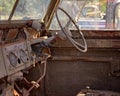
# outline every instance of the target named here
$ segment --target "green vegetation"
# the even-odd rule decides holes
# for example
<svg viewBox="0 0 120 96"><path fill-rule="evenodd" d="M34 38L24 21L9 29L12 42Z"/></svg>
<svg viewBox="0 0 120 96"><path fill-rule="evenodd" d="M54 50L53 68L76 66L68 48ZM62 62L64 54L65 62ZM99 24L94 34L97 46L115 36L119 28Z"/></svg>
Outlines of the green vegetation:
<svg viewBox="0 0 120 96"><path fill-rule="evenodd" d="M90 3L94 5L95 4L96 5L97 3L99 7L101 12L104 13L106 12L106 8L107 0L88 0L88 3Z"/></svg>
<svg viewBox="0 0 120 96"><path fill-rule="evenodd" d="M47 9L48 3L49 5L50 0L19 0L19 2L14 15L13 18L15 17L16 18L20 18L18 19L29 16L33 17L38 15L42 17L43 17L43 16L45 13ZM5 19L7 19L11 12L16 0L0 0L0 18Z"/></svg>
<svg viewBox="0 0 120 96"><path fill-rule="evenodd" d="M99 0L100 4L100 8L102 12L102 13L106 13L107 0Z"/></svg>
<svg viewBox="0 0 120 96"><path fill-rule="evenodd" d="M21 16L25 15L28 16L26 15L30 16L32 14L34 15L39 13L41 17L42 17L45 11L46 11L46 7L50 0L20 0L20 1L17 8L17 12L15 12L15 16ZM12 11L13 6L16 0L0 0L0 16L8 17L9 16L11 11ZM104 13L106 12L106 0L88 0L88 3L86 4L90 4L94 5L99 4L101 12ZM86 0L80 0L80 2L84 2ZM69 1L73 2L71 0ZM76 2L78 2L77 0ZM98 2L100 3L97 3Z"/></svg>
<svg viewBox="0 0 120 96"><path fill-rule="evenodd" d="M10 14L11 11L14 4L15 0L0 0L0 11L2 15Z"/></svg>

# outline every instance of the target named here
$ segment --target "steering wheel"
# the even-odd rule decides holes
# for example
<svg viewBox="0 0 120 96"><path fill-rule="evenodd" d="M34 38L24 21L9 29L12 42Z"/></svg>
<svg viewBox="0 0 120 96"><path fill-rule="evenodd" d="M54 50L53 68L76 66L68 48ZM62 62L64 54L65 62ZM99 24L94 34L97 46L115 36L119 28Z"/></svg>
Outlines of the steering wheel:
<svg viewBox="0 0 120 96"><path fill-rule="evenodd" d="M56 12L56 18L59 25L62 31L66 36L69 40L74 46L76 49L82 52L86 52L87 50L87 44L85 38L83 34L79 29L79 28L76 24L75 22L69 14L63 9L59 7L58 8ZM73 23L77 30L77 31L81 37L84 44L81 44L73 39L72 37L72 33L71 32L68 28L68 26L66 23L65 27L63 27L58 16L58 10L61 10L67 17L68 15L69 20Z"/></svg>

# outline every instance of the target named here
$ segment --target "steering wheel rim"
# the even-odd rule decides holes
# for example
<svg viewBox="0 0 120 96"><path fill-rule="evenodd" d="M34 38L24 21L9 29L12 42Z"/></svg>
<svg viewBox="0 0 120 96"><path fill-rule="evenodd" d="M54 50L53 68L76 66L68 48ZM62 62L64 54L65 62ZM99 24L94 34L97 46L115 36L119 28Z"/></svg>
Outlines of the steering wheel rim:
<svg viewBox="0 0 120 96"><path fill-rule="evenodd" d="M62 31L73 45L76 49L82 52L86 52L87 50L87 44L85 38L83 34L79 29L79 28L76 24L75 22L69 14L63 9L59 7L58 7L57 11L59 9L60 10L67 16L68 16L69 20L73 21L72 22L75 26L77 30L82 38L82 40L84 44L85 45L78 43L80 42L75 41L68 33L65 32L68 31L66 32L71 31L69 30L65 27L63 27L58 16L57 12L56 10L56 18L59 25ZM80 49L80 47L81 47L81 48Z"/></svg>

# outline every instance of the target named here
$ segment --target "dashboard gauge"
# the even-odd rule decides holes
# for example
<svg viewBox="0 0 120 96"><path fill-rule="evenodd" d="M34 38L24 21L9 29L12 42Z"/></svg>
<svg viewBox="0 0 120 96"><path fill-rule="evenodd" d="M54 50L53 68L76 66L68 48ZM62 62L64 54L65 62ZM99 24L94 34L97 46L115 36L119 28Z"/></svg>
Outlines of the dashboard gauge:
<svg viewBox="0 0 120 96"><path fill-rule="evenodd" d="M20 57L23 62L23 63L28 62L28 57L25 51L23 50L18 51L20 52Z"/></svg>
<svg viewBox="0 0 120 96"><path fill-rule="evenodd" d="M10 64L14 67L18 66L17 65L18 60L17 56L13 53L12 52L8 54L10 55L8 56L9 58Z"/></svg>

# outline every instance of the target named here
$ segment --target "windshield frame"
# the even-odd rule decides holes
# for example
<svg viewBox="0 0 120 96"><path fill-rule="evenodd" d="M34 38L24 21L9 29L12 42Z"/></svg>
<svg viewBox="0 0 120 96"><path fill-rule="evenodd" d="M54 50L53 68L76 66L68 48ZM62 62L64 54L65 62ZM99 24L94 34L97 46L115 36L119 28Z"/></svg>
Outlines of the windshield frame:
<svg viewBox="0 0 120 96"><path fill-rule="evenodd" d="M16 0L13 7L9 17L8 20L9 21L11 21L12 18L16 9L19 2L19 0Z"/></svg>
<svg viewBox="0 0 120 96"><path fill-rule="evenodd" d="M51 22L53 18L55 12L60 3L60 0L50 0L50 3L49 3L45 14L43 18L43 21L41 22L45 23L47 29L48 28L49 28ZM12 20L13 17L16 9L20 0L16 0L13 7L8 19L8 21L16 21L16 20ZM35 20L31 18L30 20ZM25 20L21 20L19 21L24 21ZM40 18L39 17L39 19L40 19ZM5 21L6 21L6 20L5 19ZM18 21L20 20L17 20Z"/></svg>

